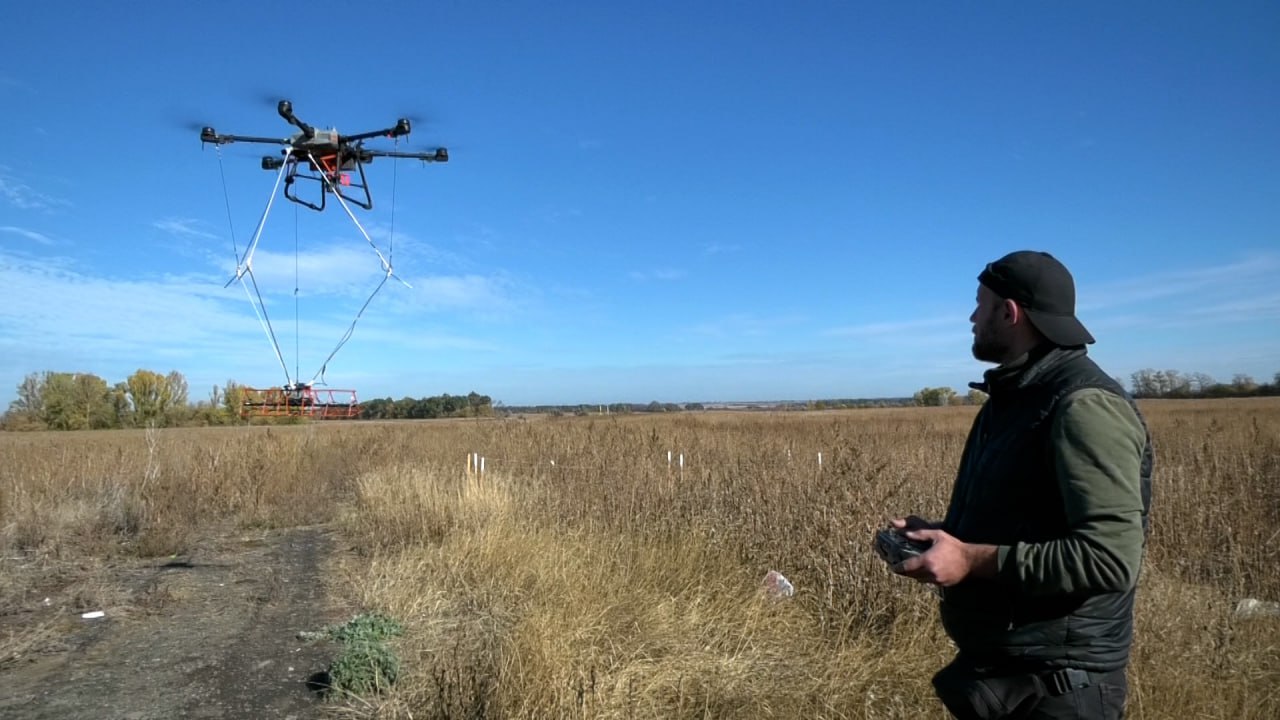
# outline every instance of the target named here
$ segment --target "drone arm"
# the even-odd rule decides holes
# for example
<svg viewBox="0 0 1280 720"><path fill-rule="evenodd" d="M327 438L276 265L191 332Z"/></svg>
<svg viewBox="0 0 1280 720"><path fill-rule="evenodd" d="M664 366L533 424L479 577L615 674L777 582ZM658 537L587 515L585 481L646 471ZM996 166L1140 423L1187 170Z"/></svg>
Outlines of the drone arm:
<svg viewBox="0 0 1280 720"><path fill-rule="evenodd" d="M201 133L201 141L205 143L211 143L219 145L223 145L238 142L259 143L281 145L288 145L292 141L288 138L271 138L250 136L223 134L218 134L211 128L204 128Z"/></svg>
<svg viewBox="0 0 1280 720"><path fill-rule="evenodd" d="M365 150L363 152L366 157L384 157L417 159L426 162L448 162L449 158L447 148L439 148L433 151L422 153L401 152L397 151Z"/></svg>
<svg viewBox="0 0 1280 720"><path fill-rule="evenodd" d="M351 135L345 135L340 138L340 142L359 142L364 140L382 137L396 138L410 134L411 130L411 124L409 120L404 117L398 120L396 125L390 128Z"/></svg>
<svg viewBox="0 0 1280 720"><path fill-rule="evenodd" d="M278 104L277 110L279 115L285 120L299 129L307 139L313 138L315 134L314 128L298 119L293 113L291 101L285 100L281 100Z"/></svg>

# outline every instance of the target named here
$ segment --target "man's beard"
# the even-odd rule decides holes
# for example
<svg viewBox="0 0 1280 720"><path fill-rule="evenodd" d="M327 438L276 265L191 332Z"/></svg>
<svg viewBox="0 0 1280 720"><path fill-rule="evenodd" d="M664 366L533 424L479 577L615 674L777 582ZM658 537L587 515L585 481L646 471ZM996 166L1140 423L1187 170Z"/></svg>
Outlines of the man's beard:
<svg viewBox="0 0 1280 720"><path fill-rule="evenodd" d="M989 334L983 335L975 333L972 348L973 355L976 360L1000 364L1007 355L1008 348L1000 339Z"/></svg>

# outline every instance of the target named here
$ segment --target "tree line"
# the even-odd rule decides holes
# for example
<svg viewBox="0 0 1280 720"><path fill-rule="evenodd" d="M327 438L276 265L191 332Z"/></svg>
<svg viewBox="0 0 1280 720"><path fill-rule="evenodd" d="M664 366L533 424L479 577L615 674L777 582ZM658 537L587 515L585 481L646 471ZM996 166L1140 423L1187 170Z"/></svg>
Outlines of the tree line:
<svg viewBox="0 0 1280 720"><path fill-rule="evenodd" d="M1229 383L1218 382L1208 374L1199 372L1186 373L1176 370L1158 370L1147 368L1132 373L1129 390L1133 397L1140 399L1173 398L1198 399L1268 396L1280 396L1280 372L1276 373L1271 383L1260 383L1248 374L1235 374ZM961 396L949 387L932 388L926 387L914 394L912 404L919 406L934 406L980 404L986 400L986 394L976 390L970 390L966 396ZM1124 387L1124 381L1117 377L1116 382Z"/></svg>
<svg viewBox="0 0 1280 720"><path fill-rule="evenodd" d="M1280 395L1280 372L1275 373L1271 383L1259 383L1249 374L1235 374L1229 383L1218 382L1208 374L1197 372L1185 374L1177 370L1157 370L1148 368L1134 372L1131 377L1131 393L1138 398L1214 398L1272 396Z"/></svg>
<svg viewBox="0 0 1280 720"><path fill-rule="evenodd" d="M126 428L228 425L245 423L240 414L246 387L230 379L221 387L214 385L207 398L191 401L187 379L176 370L163 374L140 368L123 381L112 384L95 374L48 371L28 374L17 386L16 397L0 419L0 430L88 430ZM465 396L444 395L436 397L370 400L360 404L359 419L461 417L493 415L493 404L490 397L473 392ZM290 418L273 419L288 422Z"/></svg>
<svg viewBox="0 0 1280 720"><path fill-rule="evenodd" d="M465 396L444 395L414 399L407 397L395 401L390 398L374 399L361 402L360 419L421 419L455 417L471 417L490 416L494 414L493 402L489 396L479 394L474 391Z"/></svg>

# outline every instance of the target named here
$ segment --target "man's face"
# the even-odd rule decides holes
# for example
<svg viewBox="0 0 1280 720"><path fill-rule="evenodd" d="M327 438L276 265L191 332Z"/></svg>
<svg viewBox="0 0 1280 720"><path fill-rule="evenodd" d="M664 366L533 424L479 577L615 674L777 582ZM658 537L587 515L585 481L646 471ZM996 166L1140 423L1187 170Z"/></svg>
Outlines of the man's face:
<svg viewBox="0 0 1280 720"><path fill-rule="evenodd" d="M977 294L977 305L970 317L974 338L972 348L973 357L981 361L996 363L1004 362L1008 353L1010 345L1008 338L1009 325L1004 321L1004 300L980 283Z"/></svg>

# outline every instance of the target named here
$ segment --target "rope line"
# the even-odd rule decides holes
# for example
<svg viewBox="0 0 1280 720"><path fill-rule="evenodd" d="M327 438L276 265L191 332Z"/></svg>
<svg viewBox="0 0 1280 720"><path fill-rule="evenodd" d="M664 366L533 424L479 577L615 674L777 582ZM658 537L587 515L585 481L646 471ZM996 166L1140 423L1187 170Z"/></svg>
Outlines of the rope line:
<svg viewBox="0 0 1280 720"><path fill-rule="evenodd" d="M397 204L396 198L399 158L392 158L393 175L390 226L390 232L388 252L389 260L393 260L394 256L395 216ZM394 147L398 152L400 141L398 135L394 140Z"/></svg>
<svg viewBox="0 0 1280 720"><path fill-rule="evenodd" d="M293 385L300 377L300 253L299 209L294 207L295 273L294 293L295 317L295 371L291 377L253 269L253 260L282 181L289 169L304 159L314 167L324 167L310 151L287 147L271 193L253 234L242 255L239 251L235 235L221 151L218 146L219 165L236 263L235 273L224 287L228 287L238 280L244 288L254 312L270 342L274 353L285 375L286 385ZM394 251L396 195L398 184L398 159L393 165L391 225L387 256L383 253L360 222L328 174L323 171L318 174L323 186L322 191L331 193L378 258L384 276L365 301L344 333L310 381L323 383L328 364L352 336L359 320L389 279L394 278L408 289L413 287L395 274L391 261ZM295 152L299 154L298 160L292 159Z"/></svg>
<svg viewBox="0 0 1280 720"><path fill-rule="evenodd" d="M300 324L299 291L300 280L299 257L300 256L298 227L299 223L299 210L296 202L294 206L295 224L294 230L295 240L295 285L294 289L295 311L295 367L294 378L300 378Z"/></svg>
<svg viewBox="0 0 1280 720"><path fill-rule="evenodd" d="M216 155L218 160L222 186L224 193L224 201L230 233L233 244L233 256L239 261L239 254L229 197L229 193L226 181L221 145L215 144Z"/></svg>
<svg viewBox="0 0 1280 720"><path fill-rule="evenodd" d="M337 344L322 363L320 368L312 378L313 384L318 378L323 385L328 363L353 335L355 327L374 298L385 285L388 279L393 277L406 287L412 288L408 283L394 274L393 268L388 258L384 256L348 205L341 193L334 188L330 179L322 172L321 178L327 189L333 193L340 205L380 260L384 275L381 281L366 300Z"/></svg>
<svg viewBox="0 0 1280 720"><path fill-rule="evenodd" d="M278 172L275 184L255 231L254 235L243 256L238 258L235 275L227 282L226 287L238 280L242 285L258 319L268 337L275 355L283 370L287 385L293 384L277 338L270 321L260 289L252 270L252 260L287 167L293 148L286 148L285 153L285 161Z"/></svg>

